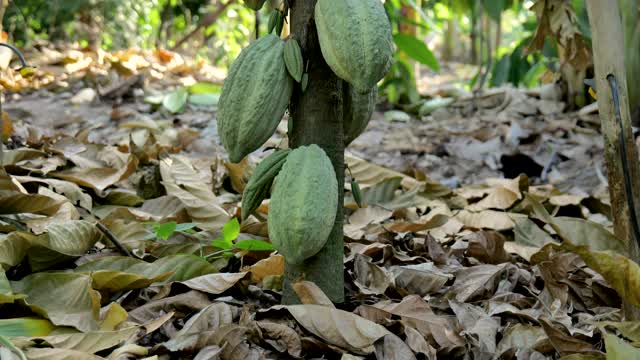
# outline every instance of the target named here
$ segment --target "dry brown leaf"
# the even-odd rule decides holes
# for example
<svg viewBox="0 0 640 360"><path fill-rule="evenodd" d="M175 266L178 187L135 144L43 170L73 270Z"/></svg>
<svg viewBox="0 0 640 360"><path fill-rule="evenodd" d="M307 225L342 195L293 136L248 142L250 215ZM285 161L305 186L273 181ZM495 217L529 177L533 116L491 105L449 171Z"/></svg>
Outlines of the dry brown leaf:
<svg viewBox="0 0 640 360"><path fill-rule="evenodd" d="M479 212L474 212L466 210L462 210L455 215L455 219L456 219L463 223L465 226L477 229L489 229L498 231L502 231L512 229L515 225L514 219L522 218L526 217L524 215L491 210L486 210Z"/></svg>
<svg viewBox="0 0 640 360"><path fill-rule="evenodd" d="M52 176L94 189L100 192L113 185L127 178L136 170L138 163L137 157L129 156L125 165L121 167L109 167L105 166L99 167L78 167L67 170L59 171L51 173Z"/></svg>
<svg viewBox="0 0 640 360"><path fill-rule="evenodd" d="M232 188L238 193L242 194L247 183L248 179L246 175L248 164L248 159L246 156L241 162L236 164L232 163L226 162L224 164L228 171L231 182Z"/></svg>
<svg viewBox="0 0 640 360"><path fill-rule="evenodd" d="M562 355L566 355L574 353L581 353L597 355L602 353L596 349L593 345L588 343L568 334L568 331L563 330L556 327L549 321L545 319L538 319L555 350Z"/></svg>
<svg viewBox="0 0 640 360"><path fill-rule="evenodd" d="M488 298L495 290L503 274L508 268L510 264L492 265L480 265L464 268L456 273L456 281L450 289L451 294L455 296L455 299L459 302L465 302L479 298Z"/></svg>
<svg viewBox="0 0 640 360"><path fill-rule="evenodd" d="M345 154L345 162L360 185L364 189L389 179L398 177L402 178L401 183L402 187L406 189L412 189L421 184L418 180L398 172L376 165L355 156L349 154Z"/></svg>
<svg viewBox="0 0 640 360"><path fill-rule="evenodd" d="M311 304L328 306L334 308L335 306L322 290L314 283L309 281L300 281L293 284L292 287L302 304Z"/></svg>
<svg viewBox="0 0 640 360"><path fill-rule="evenodd" d="M294 357L300 357L302 352L302 343L299 334L288 326L276 323L264 321L260 321L255 323L257 327L261 329L263 339L276 350L281 353L288 354Z"/></svg>
<svg viewBox="0 0 640 360"><path fill-rule="evenodd" d="M381 326L352 313L320 305L293 305L281 307L288 310L293 316L305 329L333 345L350 351L357 354L369 354L374 352L374 343L379 339L391 333Z"/></svg>
<svg viewBox="0 0 640 360"><path fill-rule="evenodd" d="M163 182L168 195L171 195L179 199L185 207L193 222L198 222L203 229L219 229L230 219L230 215L220 206L220 202L206 182L203 183L203 176L186 157L178 156L164 158L160 164L160 170Z"/></svg>
<svg viewBox="0 0 640 360"><path fill-rule="evenodd" d="M260 283L265 277L283 275L285 268L285 263L283 255L272 254L267 258L259 261L244 270L251 273L251 278L252 282L256 283Z"/></svg>
<svg viewBox="0 0 640 360"><path fill-rule="evenodd" d="M192 289L215 295L220 294L236 285L240 281L247 276L248 273L244 272L237 273L226 273L210 274L204 275L180 282Z"/></svg>
<svg viewBox="0 0 640 360"><path fill-rule="evenodd" d="M0 130L0 139L4 141L5 141L10 138L13 134L14 130L13 128L13 124L9 116L6 112L3 111L1 115L3 118L2 128Z"/></svg>
<svg viewBox="0 0 640 360"><path fill-rule="evenodd" d="M499 233L490 231L480 231L474 233L467 237L469 243L467 252L468 256L474 257L484 263L491 264L498 264L510 261L510 258L504 248L506 238Z"/></svg>
<svg viewBox="0 0 640 360"><path fill-rule="evenodd" d="M426 359L431 360L437 360L437 353L435 348L434 348L428 343L423 335L412 327L405 327L406 342L411 349L417 354L422 354Z"/></svg>
<svg viewBox="0 0 640 360"><path fill-rule="evenodd" d="M416 359L415 355L408 345L397 336L393 334L389 334L377 340L374 345L375 347L375 354L377 359L386 360L412 360Z"/></svg>
<svg viewBox="0 0 640 360"><path fill-rule="evenodd" d="M450 276L425 268L424 264L417 264L419 265L399 266L395 266L390 269L393 274L393 281L397 291L404 295L415 294L423 296L434 294L440 291L449 280Z"/></svg>
<svg viewBox="0 0 640 360"><path fill-rule="evenodd" d="M363 294L371 295L372 294L379 295L384 294L388 287L393 285L393 276L385 269L371 263L371 258L361 254L355 254L354 258L353 271L355 276L354 283L359 287Z"/></svg>
<svg viewBox="0 0 640 360"><path fill-rule="evenodd" d="M440 227L446 224L451 217L445 215L439 214L434 215L429 220L424 223L419 223L397 222L393 223L389 225L385 225L385 228L391 231L403 233L404 232L413 232L415 233Z"/></svg>

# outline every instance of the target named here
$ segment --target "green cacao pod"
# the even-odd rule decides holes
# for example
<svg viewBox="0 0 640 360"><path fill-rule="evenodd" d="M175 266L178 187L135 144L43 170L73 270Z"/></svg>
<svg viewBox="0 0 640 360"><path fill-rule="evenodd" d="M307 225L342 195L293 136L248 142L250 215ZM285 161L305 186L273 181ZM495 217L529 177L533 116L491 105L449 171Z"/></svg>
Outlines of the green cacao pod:
<svg viewBox="0 0 640 360"><path fill-rule="evenodd" d="M280 11L276 10L274 10L270 15L268 23L268 29L267 33L270 34L275 30L276 26L276 25L279 20Z"/></svg>
<svg viewBox="0 0 640 360"><path fill-rule="evenodd" d="M266 0L244 0L244 3L247 8L257 11L261 9L263 6Z"/></svg>
<svg viewBox="0 0 640 360"><path fill-rule="evenodd" d="M269 236L275 248L284 256L286 261L291 264L299 264L318 253L325 245L333 227L337 212L338 202L338 184L332 163L324 151L318 145L314 144L293 149L288 155L285 163L275 181L274 188L269 207L268 222Z"/></svg>
<svg viewBox="0 0 640 360"><path fill-rule="evenodd" d="M219 103L219 109L217 117L219 133L223 144L229 155L230 161L236 163L242 160L245 156L254 151L264 144L275 131L287 108L293 89L293 80L289 75L283 60L284 42L277 36L272 33L253 42L243 50L231 67L223 87Z"/></svg>
<svg viewBox="0 0 640 360"><path fill-rule="evenodd" d="M370 120L376 105L378 89L376 84L366 93L361 93L350 86L345 90L344 103L344 118L343 122L344 136L344 142L345 146L349 144L361 134L366 128Z"/></svg>
<svg viewBox="0 0 640 360"><path fill-rule="evenodd" d="M285 63L288 70L292 77L299 83L301 82L304 70L302 54L298 41L292 38L285 42L284 55Z"/></svg>
<svg viewBox="0 0 640 360"><path fill-rule="evenodd" d="M288 148L281 150L277 150L273 153L265 158L260 163L255 169L247 185L244 190L242 201L241 213L243 221L247 219L260 205L263 200L267 197L275 178L280 171L290 151Z"/></svg>
<svg viewBox="0 0 640 360"><path fill-rule="evenodd" d="M359 184L355 178L354 177L351 181L351 191L355 201L359 208L363 207L362 195L361 190L359 186Z"/></svg>
<svg viewBox="0 0 640 360"><path fill-rule="evenodd" d="M381 79L385 76L389 69L393 58L394 48L390 22L387 17L382 2L378 0L318 0L315 9L315 20L322 54L326 62L336 75L354 86L357 91L367 92Z"/></svg>
<svg viewBox="0 0 640 360"><path fill-rule="evenodd" d="M284 26L285 19L285 15L283 12L279 11L278 10L278 15L275 29L276 35L281 36Z"/></svg>

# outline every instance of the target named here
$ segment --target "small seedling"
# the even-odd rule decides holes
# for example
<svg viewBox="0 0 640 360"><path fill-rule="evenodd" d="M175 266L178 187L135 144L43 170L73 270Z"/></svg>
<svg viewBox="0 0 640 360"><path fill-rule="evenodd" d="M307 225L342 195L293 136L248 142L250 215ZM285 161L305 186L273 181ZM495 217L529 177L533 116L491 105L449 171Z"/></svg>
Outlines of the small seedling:
<svg viewBox="0 0 640 360"><path fill-rule="evenodd" d="M235 250L248 251L273 251L274 247L268 242L262 240L252 239L247 239L236 241L240 233L240 225L237 218L234 218L225 224L222 230L222 237L215 239L211 242L211 246L222 249L206 256L208 258L223 256L227 257L232 256Z"/></svg>
<svg viewBox="0 0 640 360"><path fill-rule="evenodd" d="M193 229L200 224L194 223L184 223L178 224L172 220L171 222L161 223L151 222L153 223L147 223L147 225L151 225L151 229L152 233L148 235L144 238L145 240L150 239L154 239L156 238L167 241L175 232L183 232L193 234L197 233Z"/></svg>

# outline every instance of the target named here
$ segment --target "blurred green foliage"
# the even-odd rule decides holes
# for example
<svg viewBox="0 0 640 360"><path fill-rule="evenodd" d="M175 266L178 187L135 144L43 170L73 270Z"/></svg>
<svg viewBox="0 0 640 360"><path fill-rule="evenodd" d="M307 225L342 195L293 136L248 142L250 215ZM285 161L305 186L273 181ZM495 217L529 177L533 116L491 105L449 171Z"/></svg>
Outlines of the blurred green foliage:
<svg viewBox="0 0 640 360"><path fill-rule="evenodd" d="M548 38L542 51L527 54L526 50L532 39L537 27L536 14L529 9L536 1L530 0L385 0L385 8L393 27L394 41L398 49L392 68L381 84L381 92L389 102L406 110L417 109L423 101L417 89L416 64L422 64L422 72L438 72L442 69L438 60L470 63L477 66L478 73L472 80L457 85L469 89L481 86L500 86L508 83L518 86L532 87L539 85L541 76L548 70L557 71L560 64L555 39ZM269 0L258 14L244 7L241 0L11 0L3 20L4 30L10 34L10 41L20 46L30 45L39 40L54 42L75 42L83 46L98 44L108 50L133 47L148 48L171 48L211 15L222 9L220 17L200 30L182 49L213 64L226 67L255 36L257 19L259 33L266 34L269 14L282 0ZM637 24L638 12L624 10L637 6L638 0L618 0L623 8L629 52L626 57L639 64L640 51L632 51L640 41L640 28ZM569 0L577 16L578 28L588 42L591 36L584 0ZM638 66L630 64L631 79L639 78ZM639 90L631 93L633 98L640 98Z"/></svg>

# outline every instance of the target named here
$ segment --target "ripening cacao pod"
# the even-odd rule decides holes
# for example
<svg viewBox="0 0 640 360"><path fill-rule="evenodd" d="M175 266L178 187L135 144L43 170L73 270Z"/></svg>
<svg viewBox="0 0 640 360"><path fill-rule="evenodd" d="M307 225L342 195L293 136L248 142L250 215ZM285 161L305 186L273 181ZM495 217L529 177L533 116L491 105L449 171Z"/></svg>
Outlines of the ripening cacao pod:
<svg viewBox="0 0 640 360"><path fill-rule="evenodd" d="M289 72L294 79L299 83L301 82L304 70L302 54L298 41L292 38L285 42L284 57L286 66Z"/></svg>
<svg viewBox="0 0 640 360"><path fill-rule="evenodd" d="M289 149L277 150L273 153L265 158L260 163L255 169L243 193L241 212L243 222L247 218L259 207L261 203L268 195L274 180L280 171L290 151Z"/></svg>
<svg viewBox="0 0 640 360"><path fill-rule="evenodd" d="M293 89L293 80L289 75L283 60L284 42L277 36L272 33L251 43L247 48L243 49L240 55L232 65L222 90L217 118L218 124L218 130L223 144L229 155L230 161L236 163L242 160L245 156L254 151L264 144L275 131L287 108Z"/></svg>
<svg viewBox="0 0 640 360"><path fill-rule="evenodd" d="M370 120L376 105L378 89L376 84L366 93L361 93L350 86L345 90L344 103L344 118L343 122L344 136L344 143L346 147L349 144L361 134L366 128Z"/></svg>
<svg viewBox="0 0 640 360"><path fill-rule="evenodd" d="M325 245L333 228L338 206L338 184L332 163L324 151L318 145L313 145L298 147L290 152L283 167L275 180L274 187L269 207L268 222L269 237L275 247L285 258L286 262L296 265L318 253Z"/></svg>
<svg viewBox="0 0 640 360"><path fill-rule="evenodd" d="M337 76L353 85L358 92L367 92L381 79L385 76L389 69L393 58L394 48L390 22L387 17L382 2L378 0L318 0L315 9L315 20L322 54L326 62Z"/></svg>
<svg viewBox="0 0 640 360"><path fill-rule="evenodd" d="M247 8L257 11L261 9L263 6L266 0L244 0L244 3Z"/></svg>

